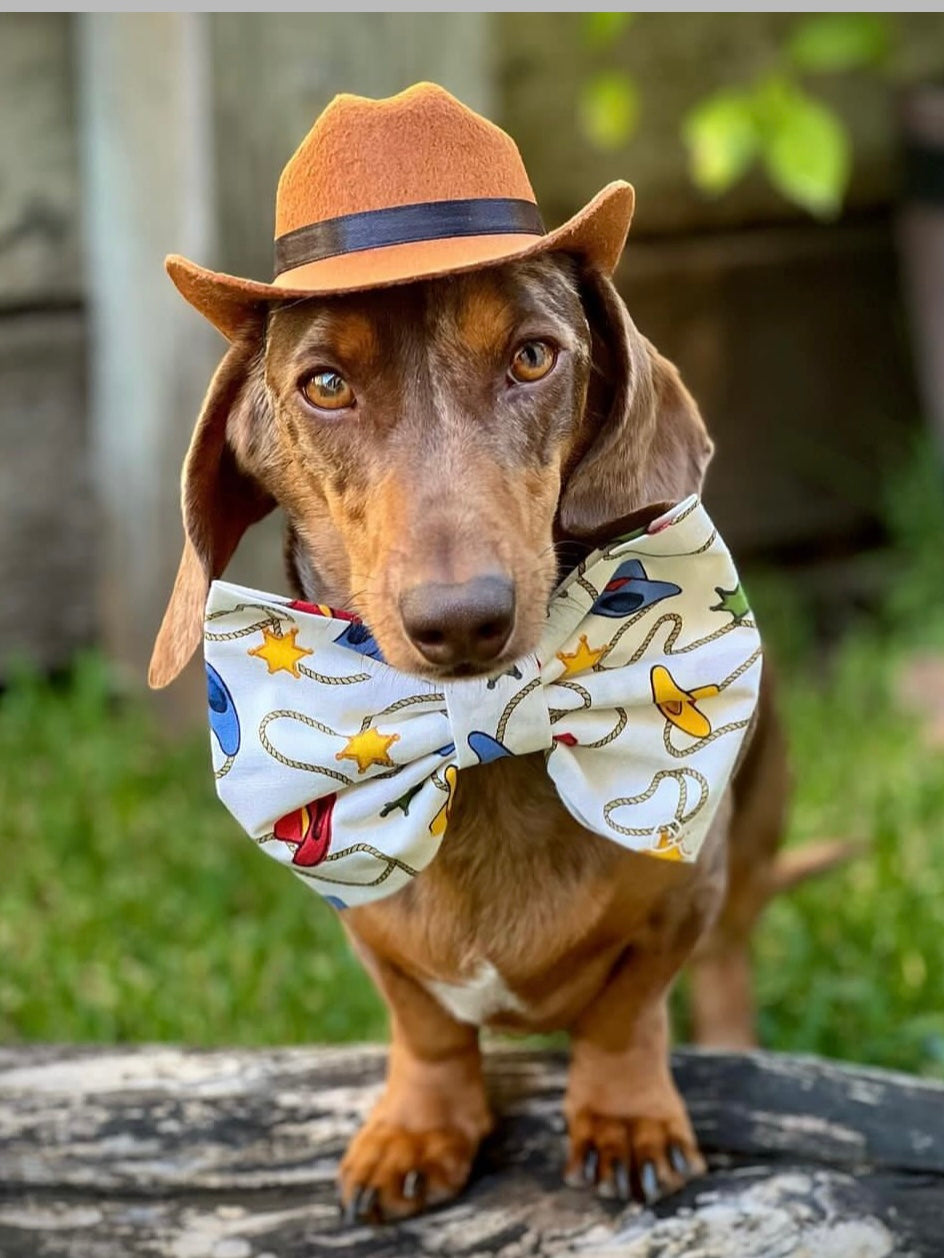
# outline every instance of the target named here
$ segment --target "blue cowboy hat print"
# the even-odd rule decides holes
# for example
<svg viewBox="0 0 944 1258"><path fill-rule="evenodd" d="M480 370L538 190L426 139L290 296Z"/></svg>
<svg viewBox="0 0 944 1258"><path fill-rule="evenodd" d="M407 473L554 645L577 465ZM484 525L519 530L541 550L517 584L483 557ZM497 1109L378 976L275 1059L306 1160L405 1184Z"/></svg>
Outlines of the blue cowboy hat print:
<svg viewBox="0 0 944 1258"><path fill-rule="evenodd" d="M217 670L207 662L206 670L210 726L225 756L234 756L240 747L240 728L238 716L230 692Z"/></svg>
<svg viewBox="0 0 944 1258"><path fill-rule="evenodd" d="M621 618L644 609L664 599L681 594L681 588L674 583L650 579L639 559L631 559L620 565L590 610L598 615L614 618Z"/></svg>

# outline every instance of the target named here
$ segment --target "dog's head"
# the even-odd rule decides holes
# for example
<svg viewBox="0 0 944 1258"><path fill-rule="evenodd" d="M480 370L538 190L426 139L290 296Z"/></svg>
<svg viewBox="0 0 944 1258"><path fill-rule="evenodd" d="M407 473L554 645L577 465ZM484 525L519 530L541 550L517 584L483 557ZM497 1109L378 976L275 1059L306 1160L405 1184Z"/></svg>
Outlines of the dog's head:
<svg viewBox="0 0 944 1258"><path fill-rule="evenodd" d="M278 503L288 518L292 561L306 598L355 611L369 624L388 663L405 671L442 678L496 671L537 646L556 573L554 541L561 536L599 536L609 523L651 502L678 499L699 488L712 448L696 406L671 365L637 332L611 282L563 254L548 255L447 278L262 310L226 354L210 386L183 471L183 506L186 540L177 581L155 646L149 680L160 687L176 677L199 643L208 583L221 575L246 528Z"/></svg>

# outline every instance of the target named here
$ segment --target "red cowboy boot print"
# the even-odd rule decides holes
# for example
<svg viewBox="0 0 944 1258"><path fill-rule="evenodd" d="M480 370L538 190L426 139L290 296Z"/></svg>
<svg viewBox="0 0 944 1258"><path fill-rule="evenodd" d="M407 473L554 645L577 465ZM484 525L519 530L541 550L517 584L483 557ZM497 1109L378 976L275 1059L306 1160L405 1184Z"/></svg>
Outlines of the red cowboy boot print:
<svg viewBox="0 0 944 1258"><path fill-rule="evenodd" d="M328 854L332 836L332 815L337 795L331 794L301 807L279 819L272 828L275 837L296 847L291 863L299 866L312 867L322 862Z"/></svg>

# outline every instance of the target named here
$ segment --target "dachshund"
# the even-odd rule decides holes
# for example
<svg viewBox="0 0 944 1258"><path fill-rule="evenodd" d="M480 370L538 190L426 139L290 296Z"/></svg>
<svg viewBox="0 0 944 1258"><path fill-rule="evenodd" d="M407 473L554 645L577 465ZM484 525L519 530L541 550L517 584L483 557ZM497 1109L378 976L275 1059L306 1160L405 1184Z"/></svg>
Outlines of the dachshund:
<svg viewBox="0 0 944 1258"><path fill-rule="evenodd" d="M615 536L628 515L700 492L713 447L697 407L675 368L638 332L611 280L574 256L549 252L467 273L352 294L277 303L252 310L212 379L183 472L184 553L152 659L150 684L163 687L180 672L200 642L208 584L222 574L244 531L277 505L285 512L287 572L296 597L356 612L370 627L389 665L434 680L497 674L536 647L564 549ZM777 883L777 857L789 787L786 753L767 668L753 730L697 863L659 862L582 829L561 803L538 754L496 760L461 773L446 837L434 862L399 893L342 915L354 948L390 1009L391 1042L385 1091L342 1159L339 1194L349 1219L398 1219L450 1198L464 1187L479 1144L493 1126L479 1047L480 1027L527 1033L566 1029L573 1045L564 1107L568 1132L566 1180L621 1199L654 1200L702 1172L705 1164L669 1067L667 993L685 963L692 961L694 1033L702 1044L743 1046L754 1042L747 937Z"/></svg>

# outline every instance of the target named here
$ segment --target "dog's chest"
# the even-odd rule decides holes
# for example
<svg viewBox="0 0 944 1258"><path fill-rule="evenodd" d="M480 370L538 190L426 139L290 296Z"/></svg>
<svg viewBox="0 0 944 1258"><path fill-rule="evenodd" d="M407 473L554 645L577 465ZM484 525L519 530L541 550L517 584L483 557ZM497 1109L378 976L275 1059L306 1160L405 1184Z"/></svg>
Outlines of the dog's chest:
<svg viewBox="0 0 944 1258"><path fill-rule="evenodd" d="M501 760L465 772L457 787L449 830L437 857L423 874L424 893L413 909L423 920L423 986L452 1017L469 1024L481 1025L510 1016L527 1021L541 1006L545 977L590 928L601 906L593 892L615 847L593 835L582 834L561 804L538 756Z"/></svg>
<svg viewBox="0 0 944 1258"><path fill-rule="evenodd" d="M502 1013L526 1013L526 1006L510 989L499 971L491 961L484 959L479 961L469 977L462 982L448 982L430 979L425 982L426 988L446 1010L457 1020L478 1026Z"/></svg>

